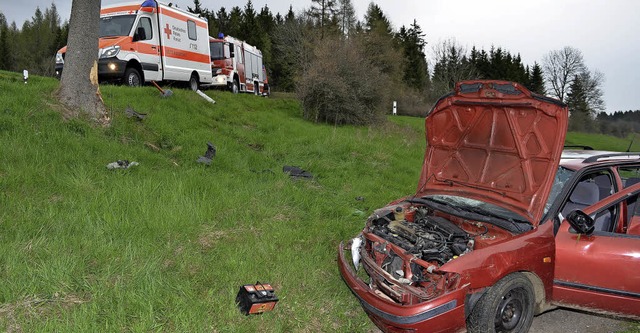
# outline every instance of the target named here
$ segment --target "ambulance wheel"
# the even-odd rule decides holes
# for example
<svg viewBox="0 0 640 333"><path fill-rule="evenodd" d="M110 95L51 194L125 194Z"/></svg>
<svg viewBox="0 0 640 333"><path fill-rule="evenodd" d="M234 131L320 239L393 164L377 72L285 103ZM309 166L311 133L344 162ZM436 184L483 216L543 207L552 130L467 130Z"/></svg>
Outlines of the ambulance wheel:
<svg viewBox="0 0 640 333"><path fill-rule="evenodd" d="M197 91L199 88L199 82L197 76L194 74L192 74L190 79L189 82L189 88L194 91Z"/></svg>
<svg viewBox="0 0 640 333"><path fill-rule="evenodd" d="M238 94L239 90L239 85L238 81L234 79L234 80L231 86L231 92L234 94Z"/></svg>
<svg viewBox="0 0 640 333"><path fill-rule="evenodd" d="M125 85L133 87L137 87L141 86L141 80L142 82L141 76L138 70L132 67L126 69L124 77Z"/></svg>

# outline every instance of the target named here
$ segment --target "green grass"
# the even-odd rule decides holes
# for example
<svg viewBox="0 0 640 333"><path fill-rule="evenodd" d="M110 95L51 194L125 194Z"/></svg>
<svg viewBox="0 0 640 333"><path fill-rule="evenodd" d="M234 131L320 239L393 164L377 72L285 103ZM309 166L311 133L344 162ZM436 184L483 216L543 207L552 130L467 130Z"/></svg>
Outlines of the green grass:
<svg viewBox="0 0 640 333"><path fill-rule="evenodd" d="M163 100L154 88L100 87L113 121L111 128L94 128L81 120L63 121L52 95L58 81L33 76L25 86L18 74L0 71L0 252L2 289L0 295L0 330L33 332L88 331L270 332L367 331L373 327L339 276L335 260L339 241L353 237L362 227L364 218L353 212L371 210L415 190L424 149L422 119L400 118L376 128L315 125L302 120L298 102L287 98L264 98L213 91L206 92L218 102L214 106L190 91L175 88L173 97ZM280 301L274 312L260 316L242 317L234 304L239 285L258 281L273 283ZM282 173L282 165L297 165L315 174L316 181L294 181ZM210 167L194 163L206 149L207 140L218 146L217 156ZM106 164L119 159L138 161L140 165L128 170L107 171ZM142 123L125 117L123 110L129 106L148 116Z"/></svg>
<svg viewBox="0 0 640 333"><path fill-rule="evenodd" d="M26 86L16 73L0 72L0 289L0 330L30 332L105 331L163 332L367 332L374 327L341 279L336 264L337 245L361 231L365 216L374 209L415 190L425 148L423 118L393 117L379 127L336 127L312 124L301 119L300 105L294 100L282 95L267 99L207 90L207 94L218 102L213 106L189 90L175 89L172 98L162 99L154 88L100 87L113 121L110 128L94 128L82 120L63 121L53 95L58 81L33 76ZM260 316L242 317L234 303L240 285L259 281L272 283L280 300L274 311ZM598 148L626 150L626 141L570 133L566 141L576 144L590 144ZM294 181L282 173L282 165L297 165L315 174L315 181ZM205 152L207 140L217 145L218 153L211 167L198 164L194 161ZM130 170L106 170L106 164L121 158L141 163ZM141 122L125 117L123 110L129 106L149 116Z"/></svg>

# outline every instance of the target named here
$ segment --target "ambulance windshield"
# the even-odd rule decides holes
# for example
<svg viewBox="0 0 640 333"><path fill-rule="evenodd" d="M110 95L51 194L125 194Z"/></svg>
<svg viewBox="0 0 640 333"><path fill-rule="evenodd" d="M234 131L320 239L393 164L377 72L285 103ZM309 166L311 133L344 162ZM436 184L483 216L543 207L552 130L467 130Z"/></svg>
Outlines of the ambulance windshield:
<svg viewBox="0 0 640 333"><path fill-rule="evenodd" d="M99 37L126 36L128 36L130 32L136 17L136 15L119 15L117 16L107 16L101 17L100 22L100 32Z"/></svg>

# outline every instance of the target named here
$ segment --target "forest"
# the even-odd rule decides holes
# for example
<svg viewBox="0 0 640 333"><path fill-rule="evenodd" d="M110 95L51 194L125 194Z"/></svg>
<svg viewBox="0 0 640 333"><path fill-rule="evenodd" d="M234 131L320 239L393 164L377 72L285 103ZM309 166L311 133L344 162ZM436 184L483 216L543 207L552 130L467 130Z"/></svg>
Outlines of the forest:
<svg viewBox="0 0 640 333"><path fill-rule="evenodd" d="M317 122L325 122L337 125L346 124L367 125L381 122L389 111L392 100L397 102L400 115L425 116L437 98L451 90L456 81L468 79L497 79L518 82L534 92L559 99L570 107L570 131L599 133L625 137L640 130L640 110L607 110L603 100L604 74L586 67L581 50L569 46L549 51L539 62L524 64L519 53L495 45L487 50L463 46L453 38L442 40L442 36L430 36L415 19L411 25L396 28L378 5L370 3L362 20L358 19L351 0L310 0L307 9L295 13L291 6L287 13L273 13L269 7L255 8L250 0L243 7L221 8L205 8L199 0L195 0L186 10L208 19L211 37L221 33L239 38L261 49L273 91L294 93L301 102L305 118ZM27 69L34 74L52 76L55 52L67 42L68 22L62 20L53 2L49 8L37 8L31 19L21 23L9 22L0 11L0 69L12 71Z"/></svg>

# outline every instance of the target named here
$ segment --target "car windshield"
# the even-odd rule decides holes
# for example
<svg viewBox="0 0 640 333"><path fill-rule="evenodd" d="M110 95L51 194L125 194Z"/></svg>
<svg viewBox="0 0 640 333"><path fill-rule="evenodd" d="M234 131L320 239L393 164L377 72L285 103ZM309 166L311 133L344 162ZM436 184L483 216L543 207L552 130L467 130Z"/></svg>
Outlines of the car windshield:
<svg viewBox="0 0 640 333"><path fill-rule="evenodd" d="M100 26L99 37L127 36L128 36L130 32L136 17L136 15L120 15L116 16L106 16L100 18Z"/></svg>
<svg viewBox="0 0 640 333"><path fill-rule="evenodd" d="M548 199L544 207L544 214L546 214L549 210L559 194L560 194L568 180L572 178L575 173L575 171L570 170L564 167L560 166L557 171L555 177Z"/></svg>
<svg viewBox="0 0 640 333"><path fill-rule="evenodd" d="M224 59L224 44L221 42L211 42L210 45L210 49L211 59L213 60Z"/></svg>
<svg viewBox="0 0 640 333"><path fill-rule="evenodd" d="M493 224L509 231L517 233L530 230L532 226L524 217L509 210L492 204L477 200L464 197L445 195L429 195L421 198L435 204L433 208L444 211L451 214L465 218L473 219Z"/></svg>

